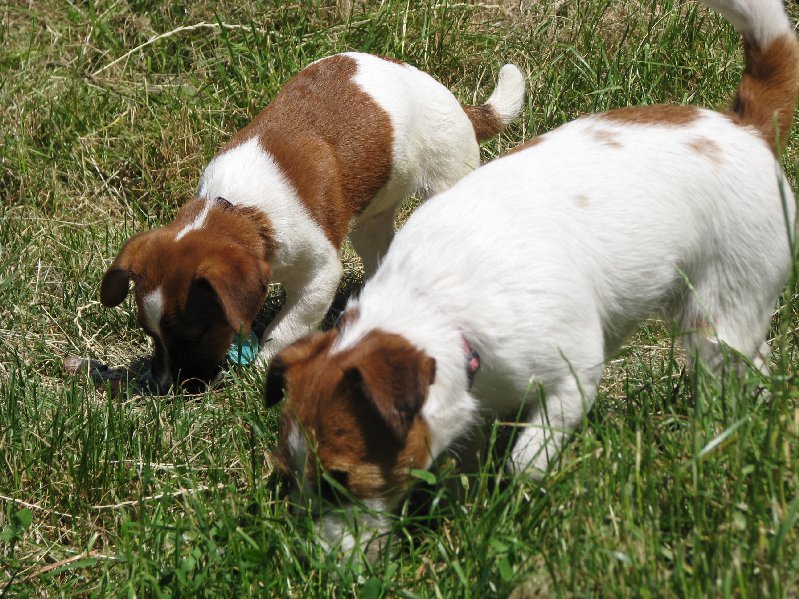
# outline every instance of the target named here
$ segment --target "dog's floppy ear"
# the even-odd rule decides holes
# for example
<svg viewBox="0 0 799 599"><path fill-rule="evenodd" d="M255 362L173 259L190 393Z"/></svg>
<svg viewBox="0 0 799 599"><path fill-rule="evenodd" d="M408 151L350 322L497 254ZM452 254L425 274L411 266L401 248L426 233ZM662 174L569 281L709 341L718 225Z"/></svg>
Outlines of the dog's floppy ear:
<svg viewBox="0 0 799 599"><path fill-rule="evenodd" d="M128 294L131 276L135 275L134 261L154 232L150 231L137 234L129 239L125 244L104 275L100 287L100 295L101 303L107 307L114 307L120 304Z"/></svg>
<svg viewBox="0 0 799 599"><path fill-rule="evenodd" d="M234 330L249 336L251 324L257 315L265 299L271 274L271 270L267 262L248 252L232 248L226 255L210 255L197 269L194 284L208 287L215 294L229 324Z"/></svg>
<svg viewBox="0 0 799 599"><path fill-rule="evenodd" d="M436 360L416 348L400 336L384 333L375 333L363 341L360 347L356 349L355 365L345 370L344 379L348 384L360 390L365 398L382 418L388 429L398 441L404 442L413 424L427 397L428 391L435 379Z"/></svg>
<svg viewBox="0 0 799 599"><path fill-rule="evenodd" d="M271 407L283 400L285 385L285 373L289 366L307 361L316 356L331 346L335 337L335 332L329 331L324 333L320 332L314 332L300 339L279 353L271 362L264 389L265 407Z"/></svg>

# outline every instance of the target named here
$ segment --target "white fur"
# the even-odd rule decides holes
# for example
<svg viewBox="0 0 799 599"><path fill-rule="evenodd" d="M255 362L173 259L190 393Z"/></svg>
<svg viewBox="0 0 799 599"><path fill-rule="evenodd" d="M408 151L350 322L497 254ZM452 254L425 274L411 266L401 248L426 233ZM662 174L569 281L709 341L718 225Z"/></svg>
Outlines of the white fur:
<svg viewBox="0 0 799 599"><path fill-rule="evenodd" d="M435 193L447 189L456 181L479 166L479 148L472 125L460 104L450 91L430 76L410 65L390 62L369 54L349 53L359 64L354 82L389 114L393 130L393 165L391 179L381 194L368 208L367 213L374 214L395 208L410 192Z"/></svg>
<svg viewBox="0 0 799 599"><path fill-rule="evenodd" d="M505 64L500 71L496 88L489 98L486 103L494 108L503 124L510 124L522 110L525 93L525 82L523 74L515 65Z"/></svg>
<svg viewBox="0 0 799 599"><path fill-rule="evenodd" d="M624 124L596 115L573 121L545 135L543 142L485 165L416 211L398 234L375 277L367 283L359 299L350 301L360 313L339 339L337 350L353 345L373 328L401 334L436 360L438 374L421 412L432 434L432 458L466 435L481 414L528 415L529 421L513 451L512 468L540 473L548 468L568 434L579 424L593 401L605 360L617 350L629 332L644 318L654 313L676 320L686 344L711 365L719 366L722 341L765 368L765 339L774 305L786 278L791 260L787 230L794 230L795 203L787 181L765 141L755 131L738 126L722 114L703 109L698 120L685 126ZM480 352L482 364L472 389L468 390L461 334ZM711 140L713 149L702 155L696 148L700 140Z"/></svg>
<svg viewBox="0 0 799 599"><path fill-rule="evenodd" d="M289 453L292 457L294 469L302 478L298 483L300 487L305 487L305 477L308 454L307 442L304 433L296 423L292 422L291 428L288 434L288 439Z"/></svg>
<svg viewBox="0 0 799 599"><path fill-rule="evenodd" d="M315 521L318 535L326 551L337 551L345 555L353 555L355 548L360 547L368 561L374 561L386 543L384 532L389 528L389 519L386 514L390 512L395 506L391 505L380 499L366 500L359 508L356 518L356 512L345 507L331 510L323 518Z"/></svg>
<svg viewBox="0 0 799 599"><path fill-rule="evenodd" d="M592 402L606 360L641 319L656 312L677 320L687 340L709 363L717 359L718 345L706 343L696 325L753 359L761 352L772 311L789 269L790 255L779 185L786 191L789 223L794 224L794 198L769 148L756 133L740 127L721 114L703 110L700 121L685 127L619 125L594 116L577 120L547 134L544 142L486 165L416 211L398 235L376 276L366 285L357 303L361 315L345 332L338 345L345 348L373 328L401 334L437 360L437 375L422 413L431 431L433 457L468 432L479 411L515 416L526 399L534 408L529 424L515 451L515 466L545 470L566 434L579 424ZM468 392L460 334L465 335L480 354L482 363L472 390ZM719 163L688 148L697 138L712 139L720 148ZM606 148L593 134L597 129L613 133L621 148ZM538 386L543 390L546 404L539 404Z"/></svg>
<svg viewBox="0 0 799 599"><path fill-rule="evenodd" d="M442 85L414 67L391 62L367 54L349 53L359 63L354 81L388 113L393 129L393 160L391 177L386 185L353 224L351 242L363 260L367 277L372 274L394 235L393 220L396 208L413 192L431 193L445 190L479 165L479 150L472 125L456 98ZM296 192L274 158L254 138L217 157L206 167L198 191L198 197L223 197L232 203L256 206L265 212L271 220L276 236L277 252L272 268L273 282L282 283L286 291L286 304L264 333L259 361L264 364L283 348L317 326L332 303L342 270L336 249L303 206ZM505 68L501 92L496 100L505 118L512 118L510 111L517 105L520 110L524 89Z"/></svg>
<svg viewBox="0 0 799 599"><path fill-rule="evenodd" d="M175 241L179 241L183 237L189 232L193 230L197 230L203 227L206 219L211 207L211 202L206 201L206 202L203 208L197 215L192 222L188 224L182 229L178 233L175 238Z"/></svg>
<svg viewBox="0 0 799 599"><path fill-rule="evenodd" d="M146 322L150 329L161 338L161 332L160 323L163 312L164 300L162 287L158 287L144 297L142 301L143 315Z"/></svg>
<svg viewBox="0 0 799 599"><path fill-rule="evenodd" d="M473 445L475 425L493 416L522 417L509 468L539 476L555 461L563 443L592 405L604 364L641 320L655 313L674 320L682 331L685 344L713 367L721 366L723 343L735 348L765 372L768 349L765 339L774 305L784 284L791 262L789 238L795 227L795 201L777 161L760 134L715 111L703 110L687 125L631 124L597 115L581 118L546 134L541 142L485 165L418 209L397 235L378 270L357 299L349 301L352 316L336 338L333 353L353 347L373 329L401 335L436 361L436 376L420 413L430 433L430 461L444 453ZM757 24L755 42L770 38L787 20L778 0L706 0L711 7L744 7L744 25ZM356 537L342 529L357 513L351 510L344 516L323 515L319 526L326 538L340 538L343 548L352 547ZM482 362L470 389L463 338L479 353ZM376 534L386 531L386 522L363 518L356 522Z"/></svg>
<svg viewBox="0 0 799 599"><path fill-rule="evenodd" d="M162 287L160 286L142 298L142 308L143 316L148 326L154 335L154 342L161 345L163 351L162 354L164 360L169 360L169 355L164 346L163 337L160 324L163 313L164 299ZM168 386L170 376L168 364L164 364L159 377L155 378L151 370L147 370L140 378L140 384L146 387L153 381L157 388Z"/></svg>
<svg viewBox="0 0 799 599"><path fill-rule="evenodd" d="M772 0L701 0L707 5L725 17L747 41L756 42L760 47L765 49L776 38L786 34L794 35L789 21L785 17L785 12L781 2L776 2Z"/></svg>
<svg viewBox="0 0 799 599"><path fill-rule="evenodd" d="M316 327L329 307L340 279L341 267L337 251L318 224L305 209L295 190L273 157L264 150L257 138L253 138L215 158L205 170L198 192L199 197L223 197L232 203L258 207L268 215L273 226L277 250L271 264L273 281L282 283L286 292L286 304L264 333L260 358L265 362L286 345Z"/></svg>

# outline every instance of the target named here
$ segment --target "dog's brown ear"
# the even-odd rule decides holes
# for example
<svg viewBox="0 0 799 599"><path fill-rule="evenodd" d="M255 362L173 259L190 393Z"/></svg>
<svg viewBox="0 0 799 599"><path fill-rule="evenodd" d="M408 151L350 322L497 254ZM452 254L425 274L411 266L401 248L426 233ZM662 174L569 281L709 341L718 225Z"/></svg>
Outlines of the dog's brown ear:
<svg viewBox="0 0 799 599"><path fill-rule="evenodd" d="M248 336L251 324L257 315L266 297L271 274L271 270L267 262L248 252L237 249L230 249L226 255L211 255L198 268L195 279L195 284L208 286L216 296L230 326L236 331Z"/></svg>
<svg viewBox="0 0 799 599"><path fill-rule="evenodd" d="M265 406L270 408L283 400L285 385L285 372L289 366L307 361L331 346L335 337L335 332L329 331L324 333L320 332L315 332L305 336L283 350L273 359L270 365L264 390Z"/></svg>
<svg viewBox="0 0 799 599"><path fill-rule="evenodd" d="M153 232L140 233L130 238L125 244L104 275L100 287L100 295L101 303L107 307L116 307L128 296L130 277L135 275L135 261L137 256L146 244Z"/></svg>
<svg viewBox="0 0 799 599"><path fill-rule="evenodd" d="M435 379L436 360L420 351L399 335L384 333L372 333L352 352L356 365L345 370L344 377L348 384L361 390L364 397L379 414L389 430L399 442L404 442L427 397L428 391Z"/></svg>

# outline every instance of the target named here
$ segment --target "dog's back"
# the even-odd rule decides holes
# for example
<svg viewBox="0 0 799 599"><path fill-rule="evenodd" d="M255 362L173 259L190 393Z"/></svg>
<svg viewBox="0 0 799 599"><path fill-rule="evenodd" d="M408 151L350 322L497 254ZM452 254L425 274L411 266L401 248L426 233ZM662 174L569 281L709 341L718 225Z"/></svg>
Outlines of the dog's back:
<svg viewBox="0 0 799 599"><path fill-rule="evenodd" d="M501 411L512 410L529 392L531 378L543 386L567 430L577 425L599 382L603 364L640 320L657 311L676 320L688 345L714 366L720 359L719 340L733 347L765 370L768 349L764 341L775 302L785 282L791 259L789 235L794 236L795 202L777 160L775 139L786 140L799 86L798 46L779 0L753 0L749 2L707 2L727 14L744 16L738 22L745 39L746 68L732 112L722 113L690 106L656 106L622 109L578 119L481 168L418 210L398 235L380 270L361 295L359 329L380 328L403 334L420 347L444 327L459 329L481 353L483 366L472 390L484 406ZM437 305L437 316L424 316L398 307L415 302L404 289L424 289L424 295ZM541 437L530 442L540 450Z"/></svg>
<svg viewBox="0 0 799 599"><path fill-rule="evenodd" d="M775 140L787 140L799 85L799 50L779 0L709 1L709 5L737 17L745 37L747 62L733 110L727 114L690 106L656 106L622 109L578 119L485 166L419 210L399 234L378 278L405 277L448 296L457 315L472 314L474 326L490 337L493 331L529 326L529 333L541 341L545 322L559 322L548 334L562 342L563 321L550 315L572 305L599 304L607 352L613 352L633 324L656 309L667 309L683 298L685 278L694 286L707 284L718 292L751 287L750 298L740 292L738 302L755 303L759 330L785 280L790 259L787 231L792 228L795 201L774 157ZM501 312L514 320L504 324L490 318L493 305L513 303L516 296L519 304ZM677 314L688 329L702 314ZM663 301L672 292L674 301ZM441 226L456 221L457 227Z"/></svg>

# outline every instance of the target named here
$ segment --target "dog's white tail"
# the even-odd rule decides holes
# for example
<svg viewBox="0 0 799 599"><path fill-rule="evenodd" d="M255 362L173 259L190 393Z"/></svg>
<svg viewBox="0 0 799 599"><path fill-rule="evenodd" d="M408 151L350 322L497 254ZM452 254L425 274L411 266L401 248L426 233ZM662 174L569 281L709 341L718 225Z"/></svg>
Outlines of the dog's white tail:
<svg viewBox="0 0 799 599"><path fill-rule="evenodd" d="M700 0L705 4L718 12L728 20L744 38L745 69L732 110L734 118L743 124L754 126L777 154L777 132L774 127L776 114L778 118L778 128L780 144L784 144L789 134L799 92L799 45L781 0Z"/></svg>
<svg viewBox="0 0 799 599"><path fill-rule="evenodd" d="M483 141L492 137L500 132L506 124L508 124L518 116L522 109L525 95L525 81L521 72L515 65L505 64L500 71L497 86L485 104L478 106L462 105L474 128L478 141Z"/></svg>

